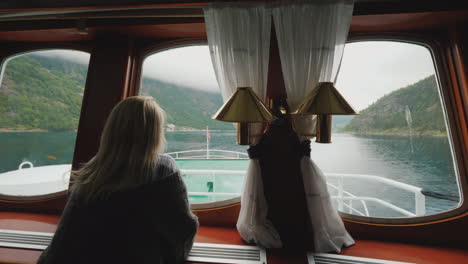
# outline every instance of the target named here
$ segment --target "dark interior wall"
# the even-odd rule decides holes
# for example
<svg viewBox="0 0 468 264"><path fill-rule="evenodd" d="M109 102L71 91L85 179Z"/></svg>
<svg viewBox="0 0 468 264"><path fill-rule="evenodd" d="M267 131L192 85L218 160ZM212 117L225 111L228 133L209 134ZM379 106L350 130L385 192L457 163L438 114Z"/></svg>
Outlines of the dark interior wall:
<svg viewBox="0 0 468 264"><path fill-rule="evenodd" d="M42 9L61 8L94 7L107 7L130 6L184 5L193 4L204 4L210 2L240 2L249 0L206 0L202 1L184 0L114 0L110 2L106 0L83 0L77 1L55 0L29 1L5 0L0 3L0 10ZM430 1L414 0L410 1L400 0L355 0L355 9L354 14L381 14L415 12L450 10L457 10L468 7L468 2L464 1ZM248 1L267 2L275 2L275 0L250 0Z"/></svg>
<svg viewBox="0 0 468 264"><path fill-rule="evenodd" d="M73 169L78 169L84 163L90 160L95 154L99 147L100 136L106 120L113 107L126 96L129 83L129 74L133 63L132 50L133 41L126 36L114 34L103 34L96 39L93 46L89 65L78 130L73 162Z"/></svg>
<svg viewBox="0 0 468 264"><path fill-rule="evenodd" d="M460 83L463 88L461 90L463 101L465 106L465 116L468 117L468 34L465 33L468 32L468 22L464 22L456 26L456 34L459 39L458 50L459 55L462 60L460 63L459 69Z"/></svg>

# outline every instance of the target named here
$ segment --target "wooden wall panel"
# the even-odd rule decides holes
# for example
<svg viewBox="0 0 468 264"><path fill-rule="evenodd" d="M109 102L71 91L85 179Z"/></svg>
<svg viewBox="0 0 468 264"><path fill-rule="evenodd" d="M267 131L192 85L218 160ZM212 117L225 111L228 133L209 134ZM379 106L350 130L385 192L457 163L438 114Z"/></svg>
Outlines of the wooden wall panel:
<svg viewBox="0 0 468 264"><path fill-rule="evenodd" d="M106 120L111 111L116 104L126 97L129 80L128 79L129 72L132 66L132 41L127 36L123 35L103 34L95 42L90 60L84 95L83 103L80 118L74 155L73 169L77 169L82 164L90 160L96 153L99 147L100 136Z"/></svg>

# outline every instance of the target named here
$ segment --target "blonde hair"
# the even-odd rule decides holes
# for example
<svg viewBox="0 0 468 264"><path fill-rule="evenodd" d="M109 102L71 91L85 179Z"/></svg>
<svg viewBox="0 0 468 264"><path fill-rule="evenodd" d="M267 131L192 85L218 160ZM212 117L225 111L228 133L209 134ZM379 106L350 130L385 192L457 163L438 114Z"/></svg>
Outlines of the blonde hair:
<svg viewBox="0 0 468 264"><path fill-rule="evenodd" d="M158 152L163 151L165 144L164 127L165 113L151 96L134 96L121 101L112 111L107 120L101 136L100 146L96 155L80 169L72 173L74 189L79 189L81 195L87 200L91 200L101 196L106 196L113 192L130 188L141 184L148 180L151 175L158 157Z"/></svg>

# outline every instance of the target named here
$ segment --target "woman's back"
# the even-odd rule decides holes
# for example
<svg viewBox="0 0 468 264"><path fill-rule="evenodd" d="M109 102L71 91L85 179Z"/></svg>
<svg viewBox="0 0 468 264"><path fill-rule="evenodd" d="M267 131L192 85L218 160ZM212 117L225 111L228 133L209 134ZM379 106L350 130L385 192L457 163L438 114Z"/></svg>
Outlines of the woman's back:
<svg viewBox="0 0 468 264"><path fill-rule="evenodd" d="M79 189L73 192L65 209L60 223L51 245L41 257L38 263L178 263L184 260L191 247L198 224L188 205L186 188L179 171L175 166L173 159L161 154L157 165L154 170L154 177L145 184L131 189L114 193L105 198L87 201L81 195Z"/></svg>
<svg viewBox="0 0 468 264"><path fill-rule="evenodd" d="M73 189L52 242L39 259L38 264L58 264L129 263L183 263L191 248L198 225L196 217L191 213L188 202L186 188L175 162L171 157L159 154L164 147L164 112L152 97L136 96L125 99L114 108L107 119L101 138L99 149L95 156L80 169L73 173Z"/></svg>

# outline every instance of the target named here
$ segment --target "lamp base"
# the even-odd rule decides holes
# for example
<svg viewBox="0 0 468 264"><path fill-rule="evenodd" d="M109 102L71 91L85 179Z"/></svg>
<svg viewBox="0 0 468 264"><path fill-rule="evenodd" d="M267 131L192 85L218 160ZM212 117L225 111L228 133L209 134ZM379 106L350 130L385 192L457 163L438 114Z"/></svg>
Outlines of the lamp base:
<svg viewBox="0 0 468 264"><path fill-rule="evenodd" d="M250 145L249 128L249 123L237 123L237 144L240 145Z"/></svg>
<svg viewBox="0 0 468 264"><path fill-rule="evenodd" d="M331 126L332 116L328 114L320 114L318 115L317 116L317 126L316 124L317 129L316 142L319 143L331 143Z"/></svg>

